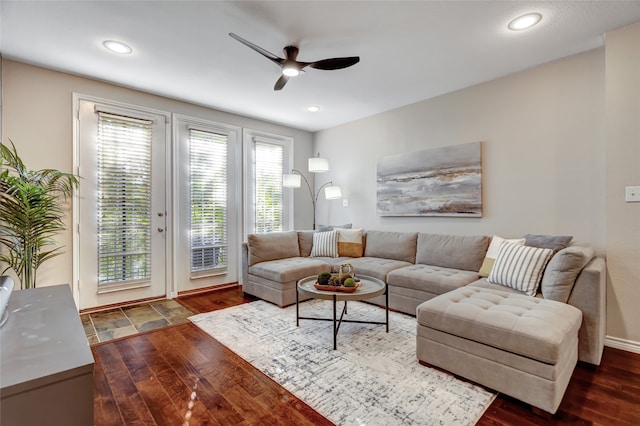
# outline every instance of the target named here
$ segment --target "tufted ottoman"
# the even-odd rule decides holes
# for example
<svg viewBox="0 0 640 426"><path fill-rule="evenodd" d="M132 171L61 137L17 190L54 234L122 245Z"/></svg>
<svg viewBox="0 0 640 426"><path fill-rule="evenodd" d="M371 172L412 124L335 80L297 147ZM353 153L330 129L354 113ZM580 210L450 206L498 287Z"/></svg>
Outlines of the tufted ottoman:
<svg viewBox="0 0 640 426"><path fill-rule="evenodd" d="M463 287L436 297L419 305L417 309L417 356L420 361L436 366L495 390L519 399L552 414L556 412L566 389L577 361L578 335L582 319L582 312L571 305L501 290L473 287Z"/></svg>

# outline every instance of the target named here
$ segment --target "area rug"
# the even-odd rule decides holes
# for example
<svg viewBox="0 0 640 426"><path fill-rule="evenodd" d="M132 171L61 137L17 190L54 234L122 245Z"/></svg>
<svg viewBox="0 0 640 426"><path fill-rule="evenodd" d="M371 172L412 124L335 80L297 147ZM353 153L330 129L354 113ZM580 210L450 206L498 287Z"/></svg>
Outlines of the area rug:
<svg viewBox="0 0 640 426"><path fill-rule="evenodd" d="M254 302L190 317L192 322L337 425L474 425L496 395L474 384L462 381L447 373L420 365L416 357L416 318L390 311L390 330L387 334L383 325L343 323L339 331L337 350L333 350L332 322L303 320L296 328L295 305L284 309L263 301ZM357 320L384 321L384 309L360 302L349 302L347 318ZM301 316L332 317L332 301L311 300L300 304Z"/></svg>

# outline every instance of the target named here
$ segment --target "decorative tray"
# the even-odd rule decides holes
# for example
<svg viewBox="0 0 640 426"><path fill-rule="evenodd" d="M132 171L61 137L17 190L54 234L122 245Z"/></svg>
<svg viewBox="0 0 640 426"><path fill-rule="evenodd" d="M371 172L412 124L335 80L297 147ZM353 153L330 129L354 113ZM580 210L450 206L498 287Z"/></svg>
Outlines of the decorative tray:
<svg viewBox="0 0 640 426"><path fill-rule="evenodd" d="M354 287L335 286L325 285L321 285L316 282L314 283L314 287L319 290L326 291L337 292L352 293L356 291L357 289L361 284L361 282L357 281Z"/></svg>

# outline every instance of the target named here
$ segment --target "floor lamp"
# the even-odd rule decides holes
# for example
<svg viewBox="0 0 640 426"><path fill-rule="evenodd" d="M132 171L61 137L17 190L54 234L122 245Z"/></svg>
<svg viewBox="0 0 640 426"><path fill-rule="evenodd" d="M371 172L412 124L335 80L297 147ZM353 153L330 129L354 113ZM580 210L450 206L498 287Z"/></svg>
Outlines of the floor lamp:
<svg viewBox="0 0 640 426"><path fill-rule="evenodd" d="M319 195L322 189L324 189L325 195L325 199L329 200L342 198L342 195L340 187L335 185L330 181L321 185L315 193L306 177L298 169L292 169L290 174L283 174L283 181L282 186L288 188L300 188L303 179L308 189L312 201L313 213L313 229L316 230L316 206ZM318 153L318 157L309 158L308 166L310 172L315 173L325 172L329 170L328 159L320 158Z"/></svg>

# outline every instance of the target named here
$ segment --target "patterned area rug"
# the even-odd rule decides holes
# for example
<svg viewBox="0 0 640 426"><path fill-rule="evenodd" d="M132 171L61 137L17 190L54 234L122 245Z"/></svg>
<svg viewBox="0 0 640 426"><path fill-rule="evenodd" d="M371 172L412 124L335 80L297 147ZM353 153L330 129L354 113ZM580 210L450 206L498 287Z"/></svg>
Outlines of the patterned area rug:
<svg viewBox="0 0 640 426"><path fill-rule="evenodd" d="M295 323L295 305L283 309L262 300L225 309L189 317L192 322L336 424L343 425L474 425L496 395L474 384L461 381L443 372L420 365L416 357L416 318L390 311L390 332L386 333L383 325L343 323L338 333L338 349L333 351L332 322L301 320L298 328ZM384 310L376 306L358 302L349 302L347 319L384 321ZM332 301L311 300L300 304L300 316L332 317Z"/></svg>

